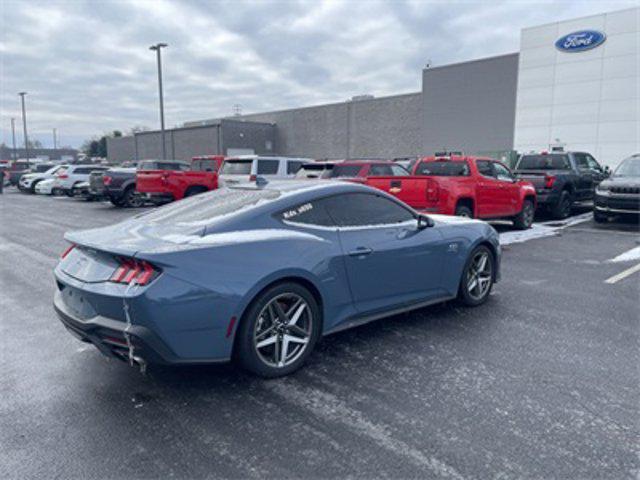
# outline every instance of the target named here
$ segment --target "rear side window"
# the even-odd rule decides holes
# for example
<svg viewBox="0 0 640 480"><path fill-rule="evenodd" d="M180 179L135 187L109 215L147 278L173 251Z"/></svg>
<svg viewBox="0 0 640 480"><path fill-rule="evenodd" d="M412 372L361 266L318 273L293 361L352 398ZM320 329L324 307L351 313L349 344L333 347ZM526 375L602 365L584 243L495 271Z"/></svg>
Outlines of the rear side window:
<svg viewBox="0 0 640 480"><path fill-rule="evenodd" d="M280 216L283 221L305 225L312 225L330 227L336 226L325 208L326 198L317 200L298 205L281 213Z"/></svg>
<svg viewBox="0 0 640 480"><path fill-rule="evenodd" d="M358 227L396 224L412 220L415 218L412 212L391 200L375 194L359 193L352 193L333 196L325 199L327 211L338 227Z"/></svg>
<svg viewBox="0 0 640 480"><path fill-rule="evenodd" d="M300 161L288 161L287 164L287 174L296 174L301 168L304 164L304 162Z"/></svg>
<svg viewBox="0 0 640 480"><path fill-rule="evenodd" d="M252 160L225 160L221 172L222 174L233 175L249 175L251 172Z"/></svg>
<svg viewBox="0 0 640 480"><path fill-rule="evenodd" d="M416 175L445 176L470 176L469 164L465 161L434 161L432 162L421 162L418 166L416 173Z"/></svg>
<svg viewBox="0 0 640 480"><path fill-rule="evenodd" d="M155 162L150 162L144 161L146 162L141 162L138 168L140 170L154 170L158 167L157 166Z"/></svg>
<svg viewBox="0 0 640 480"><path fill-rule="evenodd" d="M257 173L259 175L274 175L278 173L279 161L277 160L258 160Z"/></svg>
<svg viewBox="0 0 640 480"><path fill-rule="evenodd" d="M523 155L517 165L517 169L522 170L567 170L571 169L568 155L564 154L559 154L539 155Z"/></svg>
<svg viewBox="0 0 640 480"><path fill-rule="evenodd" d="M362 168L362 165L335 165L330 176L331 178L348 177L357 177Z"/></svg>
<svg viewBox="0 0 640 480"><path fill-rule="evenodd" d="M196 160L192 162L192 166L193 170L202 171L213 172L217 171L217 162L214 160L210 160L204 159L202 160Z"/></svg>
<svg viewBox="0 0 640 480"><path fill-rule="evenodd" d="M370 165L368 176L374 177L377 176L393 176L392 170L390 165L376 164Z"/></svg>

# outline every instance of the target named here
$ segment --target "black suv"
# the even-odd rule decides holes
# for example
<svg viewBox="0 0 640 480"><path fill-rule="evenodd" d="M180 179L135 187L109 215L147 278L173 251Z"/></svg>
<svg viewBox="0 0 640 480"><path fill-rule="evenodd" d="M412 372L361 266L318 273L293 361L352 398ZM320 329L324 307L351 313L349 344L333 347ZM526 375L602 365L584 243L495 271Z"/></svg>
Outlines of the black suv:
<svg viewBox="0 0 640 480"><path fill-rule="evenodd" d="M627 158L621 162L609 179L602 182L597 186L594 204L594 220L597 222L604 222L613 217L624 215L640 217L640 153Z"/></svg>
<svg viewBox="0 0 640 480"><path fill-rule="evenodd" d="M537 206L548 209L555 218L561 219L569 216L574 202L593 200L596 186L609 175L609 167L603 167L587 152L577 152L551 151L547 152L523 154L519 159L514 172L519 178L530 182L535 186L537 194Z"/></svg>

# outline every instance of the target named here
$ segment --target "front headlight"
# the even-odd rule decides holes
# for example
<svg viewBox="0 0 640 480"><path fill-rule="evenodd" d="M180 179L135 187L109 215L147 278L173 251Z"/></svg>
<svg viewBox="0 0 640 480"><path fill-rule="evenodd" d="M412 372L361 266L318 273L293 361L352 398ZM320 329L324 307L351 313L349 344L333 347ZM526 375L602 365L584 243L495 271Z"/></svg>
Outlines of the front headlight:
<svg viewBox="0 0 640 480"><path fill-rule="evenodd" d="M608 192L610 189L610 185L601 183L597 185L596 190L599 192Z"/></svg>

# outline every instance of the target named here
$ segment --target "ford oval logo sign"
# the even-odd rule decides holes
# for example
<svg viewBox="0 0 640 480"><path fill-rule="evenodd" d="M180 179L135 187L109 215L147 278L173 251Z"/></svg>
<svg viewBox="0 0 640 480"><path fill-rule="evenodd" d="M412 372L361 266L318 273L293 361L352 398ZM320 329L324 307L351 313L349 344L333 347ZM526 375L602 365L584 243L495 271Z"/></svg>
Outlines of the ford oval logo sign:
<svg viewBox="0 0 640 480"><path fill-rule="evenodd" d="M597 47L605 41L606 37L604 33L594 30L584 30L567 34L556 41L555 45L557 49L566 52L580 52L592 49Z"/></svg>

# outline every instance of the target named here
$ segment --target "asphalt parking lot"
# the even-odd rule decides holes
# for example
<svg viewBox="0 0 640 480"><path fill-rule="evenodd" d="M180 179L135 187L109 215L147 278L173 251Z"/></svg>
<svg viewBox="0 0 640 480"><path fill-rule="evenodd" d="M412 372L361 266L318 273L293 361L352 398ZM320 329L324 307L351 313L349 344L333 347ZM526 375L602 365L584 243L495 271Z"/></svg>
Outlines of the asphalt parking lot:
<svg viewBox="0 0 640 480"><path fill-rule="evenodd" d="M562 229L552 235L504 246L503 276L487 305L467 310L450 303L394 317L324 338L306 368L287 378L268 381L250 376L232 366L173 368L151 367L143 377L137 370L107 357L68 334L53 313L51 303L54 290L52 270L65 246L64 231L114 223L139 211L116 209L109 204L19 194L11 189L0 197L0 268L2 346L0 380L0 478L244 477L471 478L636 478L640 473L639 441L640 429L640 271L608 284L608 280L640 262L610 260L640 245L638 223L597 225L590 219Z"/></svg>

